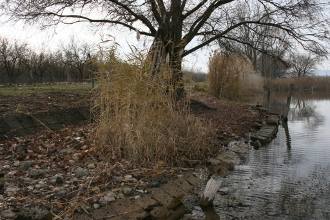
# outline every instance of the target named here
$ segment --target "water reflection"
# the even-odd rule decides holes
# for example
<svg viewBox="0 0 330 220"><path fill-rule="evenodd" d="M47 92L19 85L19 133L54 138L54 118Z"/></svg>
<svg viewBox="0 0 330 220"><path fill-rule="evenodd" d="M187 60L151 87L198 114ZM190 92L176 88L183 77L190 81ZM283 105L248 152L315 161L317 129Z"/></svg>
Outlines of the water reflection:
<svg viewBox="0 0 330 220"><path fill-rule="evenodd" d="M251 151L246 163L237 167L233 174L223 180L222 187L227 188L225 193L220 193L216 196L215 203L217 212L222 219L330 219L330 138L329 134L330 130L330 100L305 99L297 96L287 97L283 97L276 97L269 105L272 110L281 111L281 113L286 114L288 120L283 120L282 126L279 130L278 136L269 146L256 151Z"/></svg>

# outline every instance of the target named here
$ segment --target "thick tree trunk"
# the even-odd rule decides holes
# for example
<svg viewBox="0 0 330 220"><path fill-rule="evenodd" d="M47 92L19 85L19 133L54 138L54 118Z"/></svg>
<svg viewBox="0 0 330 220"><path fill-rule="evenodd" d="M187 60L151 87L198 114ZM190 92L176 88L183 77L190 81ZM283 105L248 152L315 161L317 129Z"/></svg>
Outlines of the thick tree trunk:
<svg viewBox="0 0 330 220"><path fill-rule="evenodd" d="M149 53L147 64L149 67L149 71L152 76L158 75L162 71L161 69L163 68L168 70L170 75L167 84L167 92L171 93L175 100L180 100L185 94L184 89L182 67L182 54L183 48L169 40L165 43L156 39L153 43Z"/></svg>

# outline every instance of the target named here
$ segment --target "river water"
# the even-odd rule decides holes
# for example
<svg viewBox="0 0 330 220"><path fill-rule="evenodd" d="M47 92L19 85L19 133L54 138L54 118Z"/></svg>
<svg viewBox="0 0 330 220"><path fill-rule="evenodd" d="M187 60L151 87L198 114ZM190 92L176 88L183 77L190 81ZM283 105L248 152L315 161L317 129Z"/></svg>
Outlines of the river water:
<svg viewBox="0 0 330 220"><path fill-rule="evenodd" d="M277 137L269 145L258 150L251 150L245 162L237 166L232 174L227 177L222 179L222 186L220 190L217 194L214 203L215 209L221 220L222 219L315 219L319 220L326 219L330 219L330 100L319 100L313 99L305 100L292 98L288 106L290 106L288 114L288 126L280 127ZM283 99L282 103L286 101L288 99ZM282 105L278 101L277 106Z"/></svg>

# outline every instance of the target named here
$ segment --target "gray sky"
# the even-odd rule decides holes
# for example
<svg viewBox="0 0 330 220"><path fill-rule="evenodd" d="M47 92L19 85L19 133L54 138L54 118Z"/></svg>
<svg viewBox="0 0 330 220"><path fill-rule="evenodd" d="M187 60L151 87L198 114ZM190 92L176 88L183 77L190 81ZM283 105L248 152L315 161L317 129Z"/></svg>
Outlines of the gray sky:
<svg viewBox="0 0 330 220"><path fill-rule="evenodd" d="M106 30L104 29L98 29L92 28L87 24L80 24L66 25L62 24L56 27L42 30L37 26L32 26L24 24L21 22L17 23L9 22L4 22L7 20L3 16L0 20L0 37L6 37L10 39L16 39L22 42L26 42L33 48L40 50L54 50L62 43L66 43L74 36L75 39L79 41L94 44L99 44L102 38L105 39L114 39L119 45L118 50L123 55L130 51L129 44L137 46L141 48L145 47L148 43L142 39L138 41L134 32L130 32L125 29L111 28ZM184 67L191 70L207 72L207 67L209 56L211 52L212 48L204 48L206 49L199 50L185 58ZM317 67L320 69L330 69L330 60L325 60Z"/></svg>

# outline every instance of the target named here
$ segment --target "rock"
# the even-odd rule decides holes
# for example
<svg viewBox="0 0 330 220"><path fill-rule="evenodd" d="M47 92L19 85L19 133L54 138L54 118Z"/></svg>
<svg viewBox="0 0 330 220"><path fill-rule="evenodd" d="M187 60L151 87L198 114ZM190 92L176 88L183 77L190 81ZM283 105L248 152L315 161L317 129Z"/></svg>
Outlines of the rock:
<svg viewBox="0 0 330 220"><path fill-rule="evenodd" d="M184 215L183 220L202 220L206 219L206 217L201 207L197 206L195 206L194 209L193 209L191 214L188 214Z"/></svg>
<svg viewBox="0 0 330 220"><path fill-rule="evenodd" d="M252 141L251 144L255 150L258 150L261 146L262 148L262 145L259 140L254 140L256 141Z"/></svg>
<svg viewBox="0 0 330 220"><path fill-rule="evenodd" d="M155 188L153 187L157 188L155 187L160 187L161 183L162 182L156 180L154 181L153 181L148 184L150 186L148 187Z"/></svg>
<svg viewBox="0 0 330 220"><path fill-rule="evenodd" d="M4 192L5 178L3 173L0 173L0 194L2 194Z"/></svg>
<svg viewBox="0 0 330 220"><path fill-rule="evenodd" d="M15 148L15 152L17 155L17 159L21 160L25 158L26 157L28 152L27 145L23 144L18 144Z"/></svg>
<svg viewBox="0 0 330 220"><path fill-rule="evenodd" d="M25 171L32 167L33 163L33 161L22 161L21 163L20 161L19 168L19 169Z"/></svg>
<svg viewBox="0 0 330 220"><path fill-rule="evenodd" d="M123 181L128 182L136 182L137 180L131 175L125 175Z"/></svg>
<svg viewBox="0 0 330 220"><path fill-rule="evenodd" d="M48 170L46 169L30 169L29 174L29 176L35 179L40 178L47 174L48 172Z"/></svg>
<svg viewBox="0 0 330 220"><path fill-rule="evenodd" d="M88 170L80 167L78 167L77 169L76 167L75 173L76 177L80 178L88 175L89 174Z"/></svg>
<svg viewBox="0 0 330 220"><path fill-rule="evenodd" d="M14 186L8 186L5 191L6 194L10 196L11 195L15 195L19 190L19 188Z"/></svg>
<svg viewBox="0 0 330 220"><path fill-rule="evenodd" d="M249 144L248 144L243 141L238 141L240 142L235 141L233 142L232 142L228 144L229 150L234 152L241 156L242 156L248 153L250 146Z"/></svg>
<svg viewBox="0 0 330 220"><path fill-rule="evenodd" d="M15 161L13 164L13 166L18 167L20 165L20 161Z"/></svg>
<svg viewBox="0 0 330 220"><path fill-rule="evenodd" d="M1 217L3 218L0 218L0 219L4 218L5 219L15 219L17 215L15 215L17 214L10 209L6 209L8 210L5 210L1 212Z"/></svg>
<svg viewBox="0 0 330 220"><path fill-rule="evenodd" d="M274 125L278 126L279 124L279 116L275 115L271 115L267 117L269 118L266 119L266 123L270 125Z"/></svg>
<svg viewBox="0 0 330 220"><path fill-rule="evenodd" d="M241 162L239 161L241 161L239 156L235 153L231 151L227 151L226 152L219 154L216 158L218 161L219 159L222 163L235 164L233 165L238 164Z"/></svg>
<svg viewBox="0 0 330 220"><path fill-rule="evenodd" d="M108 192L104 195L106 196L101 197L100 201L102 205L103 204L107 204L108 203L117 200L115 199L115 195L114 193L110 191L111 192Z"/></svg>
<svg viewBox="0 0 330 220"><path fill-rule="evenodd" d="M57 174L51 178L51 183L56 184L63 184L64 182L64 180L63 175L59 174Z"/></svg>
<svg viewBox="0 0 330 220"><path fill-rule="evenodd" d="M215 197L216 193L219 189L221 185L221 181L217 178L212 176L208 181L203 192L202 193L200 200L200 204L205 207L211 204L212 204L213 200Z"/></svg>
<svg viewBox="0 0 330 220"><path fill-rule="evenodd" d="M72 154L74 150L70 148L65 148L61 150L60 153L65 154Z"/></svg>
<svg viewBox="0 0 330 220"><path fill-rule="evenodd" d="M132 188L128 187L123 187L121 190L124 195L130 195L132 192L133 191Z"/></svg>
<svg viewBox="0 0 330 220"><path fill-rule="evenodd" d="M43 207L29 207L27 208L22 208L19 212L17 217L16 220L31 220L29 219L38 220L51 220L52 218L52 216L49 210Z"/></svg>
<svg viewBox="0 0 330 220"><path fill-rule="evenodd" d="M59 198L64 198L62 197L66 196L67 192L65 189L60 188L60 190L59 188L55 195Z"/></svg>
<svg viewBox="0 0 330 220"><path fill-rule="evenodd" d="M45 188L46 187L46 183L43 181L39 181L38 184L35 185L35 188L38 189Z"/></svg>
<svg viewBox="0 0 330 220"><path fill-rule="evenodd" d="M96 167L94 163L89 163L91 164L88 164L87 168L88 166L88 169L95 169Z"/></svg>
<svg viewBox="0 0 330 220"><path fill-rule="evenodd" d="M78 161L80 159L81 155L80 153L75 153L74 155L73 153L72 159L76 161Z"/></svg>
<svg viewBox="0 0 330 220"><path fill-rule="evenodd" d="M98 209L102 206L100 204L96 203L93 204L94 209Z"/></svg>
<svg viewBox="0 0 330 220"><path fill-rule="evenodd" d="M227 187L222 187L224 188L220 188L219 193L222 195L228 195L229 193L229 188Z"/></svg>
<svg viewBox="0 0 330 220"><path fill-rule="evenodd" d="M16 175L17 171L13 170L15 171L11 171L7 173L8 176L12 176Z"/></svg>

